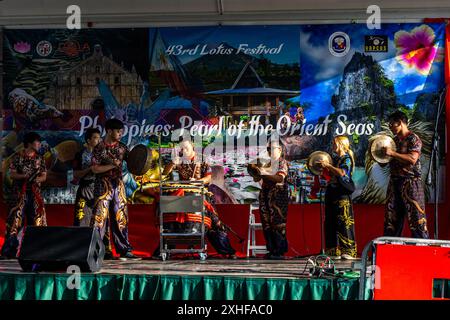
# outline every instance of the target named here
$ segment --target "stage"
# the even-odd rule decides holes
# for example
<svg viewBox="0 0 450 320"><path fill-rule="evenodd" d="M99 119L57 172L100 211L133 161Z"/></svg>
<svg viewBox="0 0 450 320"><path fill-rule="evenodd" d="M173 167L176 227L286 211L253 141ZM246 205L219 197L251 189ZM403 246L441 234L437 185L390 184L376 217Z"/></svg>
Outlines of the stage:
<svg viewBox="0 0 450 320"><path fill-rule="evenodd" d="M22 272L17 260L0 260L0 300L175 300L354 300L358 298L359 280L353 266L354 262L344 261L335 261L337 275L310 276L309 269L312 265L308 263L306 258L282 260L240 259L236 260L216 259L207 259L205 262L195 257L165 261L145 259L138 261L104 260L102 271L95 273L82 273L79 282L79 289L69 289L66 282L71 274L42 272L32 273ZM366 299L371 295L366 285Z"/></svg>

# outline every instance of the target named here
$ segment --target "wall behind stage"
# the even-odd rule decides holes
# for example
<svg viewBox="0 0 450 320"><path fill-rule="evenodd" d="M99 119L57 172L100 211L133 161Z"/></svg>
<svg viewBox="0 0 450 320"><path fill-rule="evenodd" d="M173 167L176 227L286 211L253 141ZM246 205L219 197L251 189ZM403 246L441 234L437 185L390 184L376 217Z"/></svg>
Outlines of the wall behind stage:
<svg viewBox="0 0 450 320"><path fill-rule="evenodd" d="M356 155L355 180L358 188L353 200L363 203L384 203L389 167L382 168L366 153L376 134L387 133L385 118L392 110L401 109L411 117L411 126L424 142L422 161L424 175L428 168L432 133L435 120L439 93L444 84L443 54L445 31L444 23L421 23L416 24L383 24L381 30L368 30L365 25L321 25L193 27L137 29L35 30L5 30L3 37L4 82L4 123L2 135L4 184L4 195L10 194L11 183L6 169L13 154L22 148L21 140L25 130L37 130L45 139L42 150L49 172L44 191L45 203L73 203L76 186L71 178L71 163L75 153L83 145L82 135L87 128L95 126L102 128L106 118L115 117L125 122L126 130L123 141L131 147L139 143L155 148L156 140L147 134L160 132L163 138L162 155L166 162L173 147L171 133L180 128L189 129L191 120L216 129L213 136L204 137L198 146L205 147L220 139L235 143L238 138L228 135L226 130L237 124L242 124L242 136L250 137L252 116L257 117L262 126L272 125L280 130L290 164L289 182L292 202L316 202L318 197L318 182L307 169L304 161L313 150L330 151L331 137L340 132L349 136ZM256 201L260 186L247 175L244 164L232 163L237 158L255 157L261 150L244 144L226 152L216 152L210 160L214 165L224 159L226 164L213 166L213 181L218 203L251 203ZM154 172L138 177L123 169L129 203L153 203L151 178ZM443 151L446 142L443 121L439 126ZM445 159L442 151L440 174L444 183ZM432 186L427 188L428 197L434 191Z"/></svg>

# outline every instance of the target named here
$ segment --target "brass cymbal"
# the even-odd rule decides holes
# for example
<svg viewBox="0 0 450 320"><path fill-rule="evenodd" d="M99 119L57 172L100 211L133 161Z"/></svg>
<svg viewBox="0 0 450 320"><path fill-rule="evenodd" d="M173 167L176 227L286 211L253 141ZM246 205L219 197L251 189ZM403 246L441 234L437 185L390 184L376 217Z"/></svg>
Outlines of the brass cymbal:
<svg viewBox="0 0 450 320"><path fill-rule="evenodd" d="M327 164L331 164L332 163L332 159L330 155L326 152L322 151L316 151L312 153L311 153L306 162L308 168L311 173L315 175L321 175L324 169L317 165L318 162L322 160Z"/></svg>
<svg viewBox="0 0 450 320"><path fill-rule="evenodd" d="M250 176L252 176L254 178L260 178L261 172L259 168L256 164L248 164L247 169L248 172Z"/></svg>
<svg viewBox="0 0 450 320"><path fill-rule="evenodd" d="M388 148L394 151L396 151L396 146L394 140L390 137L386 135L380 135L379 137L375 138L371 144L371 149L370 147L371 154L374 160L382 164L390 162L392 159L392 157L385 154L383 150L384 147Z"/></svg>

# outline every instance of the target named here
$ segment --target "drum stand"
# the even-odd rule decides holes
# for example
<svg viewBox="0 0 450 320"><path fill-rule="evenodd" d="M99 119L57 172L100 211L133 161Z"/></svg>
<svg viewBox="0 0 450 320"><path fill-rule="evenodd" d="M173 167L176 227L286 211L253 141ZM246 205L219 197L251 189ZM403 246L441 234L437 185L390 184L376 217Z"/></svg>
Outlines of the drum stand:
<svg viewBox="0 0 450 320"><path fill-rule="evenodd" d="M325 254L325 229L324 231L325 225L325 205L323 199L323 195L324 191L326 192L327 187L326 185L324 186L320 184L319 193L320 191L320 200L319 198L320 204L320 215L321 235L321 249L320 254Z"/></svg>
<svg viewBox="0 0 450 320"><path fill-rule="evenodd" d="M205 194L204 181L177 181L178 185L174 185L172 181L161 182L160 191L160 251L163 262L169 258L171 253L198 253L202 261L207 258L207 247L205 237L206 232L205 225L205 214L206 210L204 204ZM164 213L191 213L194 212L201 212L201 226L200 231L188 232L177 232L164 229ZM182 189L186 187L180 184L189 184L191 189L199 190L197 195L173 196L164 194L164 190L171 189ZM176 249L177 244L182 245L187 245L188 249ZM193 247L200 245L200 247L196 249ZM170 248L175 245L174 249Z"/></svg>

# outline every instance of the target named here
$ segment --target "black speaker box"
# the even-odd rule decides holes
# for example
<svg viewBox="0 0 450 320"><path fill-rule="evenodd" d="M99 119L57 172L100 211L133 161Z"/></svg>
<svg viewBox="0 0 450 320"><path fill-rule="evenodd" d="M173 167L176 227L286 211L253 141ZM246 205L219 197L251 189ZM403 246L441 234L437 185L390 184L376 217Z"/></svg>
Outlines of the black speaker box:
<svg viewBox="0 0 450 320"><path fill-rule="evenodd" d="M81 272L95 272L101 269L105 252L105 248L99 234L98 230L88 227L38 227L28 226L25 230L19 253L19 262L23 271L66 271L69 266L73 265L79 267Z"/></svg>

